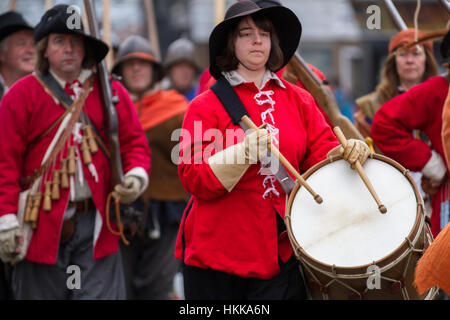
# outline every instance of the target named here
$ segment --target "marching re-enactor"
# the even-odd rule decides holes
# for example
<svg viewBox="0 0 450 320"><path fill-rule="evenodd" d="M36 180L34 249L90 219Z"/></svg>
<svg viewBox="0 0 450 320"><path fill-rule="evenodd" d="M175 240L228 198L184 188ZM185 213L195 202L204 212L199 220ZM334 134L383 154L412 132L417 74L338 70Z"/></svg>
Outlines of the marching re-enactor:
<svg viewBox="0 0 450 320"><path fill-rule="evenodd" d="M189 133L181 137L179 175L184 188L193 195L182 219L176 250L176 257L184 262L185 295L187 299L297 299L305 297L298 269L282 220L285 212L286 194L274 174L261 167L260 160L265 158L268 144L276 145L294 167L303 171L325 158L331 150L343 152L330 128L309 93L276 76L276 72L286 65L298 47L301 31L300 22L292 11L280 5L262 9L252 1L244 0L234 4L227 10L224 21L216 26L209 38L211 74L222 83L228 83L257 126L265 125L267 129L259 128L246 136L241 128L235 125L222 104L212 90L208 90L194 99L189 106L182 128ZM345 151L345 158L352 162L359 158L363 163L369 154L369 149L362 141L351 140ZM217 149L211 150L213 141ZM230 163L223 159L233 159Z"/></svg>
<svg viewBox="0 0 450 320"><path fill-rule="evenodd" d="M449 75L442 76L436 76L431 78L388 101L378 110L373 119L371 133L375 143L385 155L397 161L406 168L413 171L421 172L428 182L427 190L435 189L432 198L431 229L435 238L450 219L450 198L448 176L448 170L445 164L445 158L441 134L442 126L442 113L449 86ZM417 129L423 131L429 138L431 146L425 142L415 137L412 132Z"/></svg>
<svg viewBox="0 0 450 320"><path fill-rule="evenodd" d="M181 127L188 103L184 96L174 90L162 90L159 86L164 73L162 63L156 58L152 47L149 41L140 36L133 35L127 38L119 47L118 60L113 68L113 72L121 76L123 84L132 98L141 124L146 134L147 140L152 152L151 172L149 186L141 196L132 205L143 214L142 222L139 226L137 234L131 238L131 246L120 245L124 268L127 291L127 299L138 300L164 300L169 299L173 288L173 278L179 267L179 261L174 258L173 253L180 221L187 202L187 194L179 181L177 167L172 158L172 154L177 142L171 139L172 134Z"/></svg>
<svg viewBox="0 0 450 320"><path fill-rule="evenodd" d="M415 272L415 279L414 283L420 295L433 286L437 286L447 293L443 298L448 300L450 293L450 224L447 224L441 231L433 242L427 249L417 264ZM449 93L450 85L447 83L446 87L442 86L440 96L447 94L443 108L442 117L442 139L447 170L450 166L450 97ZM441 45L441 55L446 58L448 63L450 59L450 30L446 35ZM449 78L447 74L447 82L450 82Z"/></svg>
<svg viewBox="0 0 450 320"><path fill-rule="evenodd" d="M105 116L102 110L98 77L93 71L93 66L104 58L108 51L107 44L85 34L83 27L70 29L66 23L71 16L66 5L58 5L47 11L36 27L34 37L37 44L38 54L37 72L22 79L5 95L0 106L0 255L4 262L19 261L13 271L13 291L16 299L116 299L125 297L124 278L118 250L118 236L110 232L105 221L107 196L112 189L110 165L107 155L108 140L105 128ZM115 189L124 203L134 201L147 186L150 163L150 150L132 103L127 92L118 82L112 81L112 90L120 101L115 105L119 121L118 128L121 156L125 178ZM27 204L32 207L31 216L25 210L25 217L36 224L29 246L22 237L17 216L19 193L35 183L29 180L38 181L38 191ZM79 266L81 279L79 290L70 290L66 284L70 265ZM42 162L46 151L51 151L49 162ZM66 111L67 97L75 101ZM57 140L53 139L57 133L62 133Z"/></svg>
<svg viewBox="0 0 450 320"><path fill-rule="evenodd" d="M0 15L0 99L16 81L32 72L34 68L36 60L36 52L33 39L33 29L24 19L19 13L10 11Z"/></svg>
<svg viewBox="0 0 450 320"><path fill-rule="evenodd" d="M32 72L36 61L36 53L34 45L33 33L33 29L25 20L22 15L16 12L11 11L0 15L0 101L3 96L16 81ZM4 278L4 264L0 261L0 300L10 297L9 288L10 273L8 268Z"/></svg>

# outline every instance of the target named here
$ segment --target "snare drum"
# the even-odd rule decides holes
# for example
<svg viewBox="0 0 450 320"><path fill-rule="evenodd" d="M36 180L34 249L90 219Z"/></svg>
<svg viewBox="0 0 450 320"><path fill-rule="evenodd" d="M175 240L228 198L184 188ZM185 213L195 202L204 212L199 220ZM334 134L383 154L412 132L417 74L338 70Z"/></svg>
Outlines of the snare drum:
<svg viewBox="0 0 450 320"><path fill-rule="evenodd" d="M314 190L323 198L323 203L317 204L307 190L297 183L290 195L286 209L285 220L290 241L296 257L301 264L305 280L308 284L310 298L315 299L433 299L437 292L436 287L420 297L413 286L415 264L425 250L433 240L428 224L425 220L423 201L416 185L406 169L390 158L375 154L367 160L363 167L381 201L387 209L387 214L381 214L375 201L360 177L342 157L324 160L308 170L303 176Z"/></svg>

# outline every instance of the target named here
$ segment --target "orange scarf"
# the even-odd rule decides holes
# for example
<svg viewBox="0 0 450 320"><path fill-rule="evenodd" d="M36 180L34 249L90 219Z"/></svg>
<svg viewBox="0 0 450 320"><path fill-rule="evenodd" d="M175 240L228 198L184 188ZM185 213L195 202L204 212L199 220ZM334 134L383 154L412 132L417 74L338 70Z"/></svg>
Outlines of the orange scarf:
<svg viewBox="0 0 450 320"><path fill-rule="evenodd" d="M144 130L147 130L175 116L186 111L188 103L184 96L183 96L174 90L162 91L164 90L157 90L157 91L146 95L140 100L134 103L141 124Z"/></svg>
<svg viewBox="0 0 450 320"><path fill-rule="evenodd" d="M432 244L427 249L417 264L415 272L415 279L414 283L419 294L422 294L433 286L438 286L448 294L450 294L450 224L448 224L438 235ZM450 153L450 90L444 105L443 114L442 138L447 167L449 167Z"/></svg>

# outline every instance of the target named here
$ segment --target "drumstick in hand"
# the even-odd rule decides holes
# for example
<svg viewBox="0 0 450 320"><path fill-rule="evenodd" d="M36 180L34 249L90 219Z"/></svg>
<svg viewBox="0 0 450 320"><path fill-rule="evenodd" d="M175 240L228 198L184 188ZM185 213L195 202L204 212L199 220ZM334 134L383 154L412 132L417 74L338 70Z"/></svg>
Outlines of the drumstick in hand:
<svg viewBox="0 0 450 320"><path fill-rule="evenodd" d="M306 181L288 161L279 151L273 144L269 144L268 148L275 157L277 157L287 170L292 173L295 177L306 189L314 198L315 201L320 204L323 200L320 195L315 192ZM248 116L243 116L241 119L249 128L254 130L258 128Z"/></svg>
<svg viewBox="0 0 450 320"><path fill-rule="evenodd" d="M354 166L356 170L376 202L378 206L379 211L383 214L387 212L386 208L381 202L371 183L364 170L359 160L356 160ZM334 129L333 130L342 146L345 148L347 144L347 140L343 133L339 127L334 127Z"/></svg>

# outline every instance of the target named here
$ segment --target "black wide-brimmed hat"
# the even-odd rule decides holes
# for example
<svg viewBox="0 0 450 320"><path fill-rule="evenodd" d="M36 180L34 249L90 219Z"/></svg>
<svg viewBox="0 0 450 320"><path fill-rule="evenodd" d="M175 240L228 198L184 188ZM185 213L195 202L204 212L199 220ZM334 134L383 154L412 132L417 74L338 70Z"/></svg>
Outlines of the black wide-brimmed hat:
<svg viewBox="0 0 450 320"><path fill-rule="evenodd" d="M14 11L10 11L0 15L0 41L1 41L8 36L16 32L24 29L27 30L34 30L25 20L22 15Z"/></svg>
<svg viewBox="0 0 450 320"><path fill-rule="evenodd" d="M264 8L276 5L282 5L280 1L274 0L251 0L256 3L259 7Z"/></svg>
<svg viewBox="0 0 450 320"><path fill-rule="evenodd" d="M442 43L440 47L440 52L443 57L446 58L450 57L450 29L445 36Z"/></svg>
<svg viewBox="0 0 450 320"><path fill-rule="evenodd" d="M107 55L109 48L106 43L96 38L86 34L80 15L76 21L74 19L78 13L73 10L72 11L68 5L62 4L61 5L57 5L47 11L42 17L40 22L36 25L34 33L34 39L36 43L52 33L70 34L81 35L86 39L87 45L91 50L94 56L95 61L98 63Z"/></svg>
<svg viewBox="0 0 450 320"><path fill-rule="evenodd" d="M271 70L275 72L284 67L292 57L297 49L299 44L302 30L301 24L296 15L289 9L285 7L277 5L264 8L260 7L252 1L248 0L242 0L232 5L227 11L225 15L225 19L214 28L209 39L210 71L211 75L216 79L220 77L221 73L216 64L216 58L224 53L225 48L227 44L227 39L230 31L243 17L258 13L266 17L273 25L279 39L279 44L283 54L283 62L281 67L277 70Z"/></svg>

